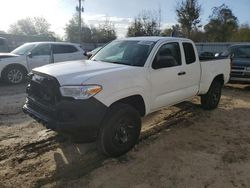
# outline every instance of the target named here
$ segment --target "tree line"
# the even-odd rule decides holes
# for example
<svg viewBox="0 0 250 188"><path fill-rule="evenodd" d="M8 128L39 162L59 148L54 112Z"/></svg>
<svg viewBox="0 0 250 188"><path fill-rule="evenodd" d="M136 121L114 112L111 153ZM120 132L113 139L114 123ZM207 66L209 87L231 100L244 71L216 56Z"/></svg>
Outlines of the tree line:
<svg viewBox="0 0 250 188"><path fill-rule="evenodd" d="M53 38L60 41L62 40L55 32L51 31L51 26L45 18L41 17L36 17L32 18L28 17L28 18L18 20L16 23L10 25L8 32L8 34L18 35L37 36L43 36ZM97 26L88 26L82 21L81 26L82 24L81 31L81 41L88 43L106 43L117 38L115 28L113 23L108 20L108 17L105 21ZM69 21L64 29L65 31L67 41L78 43L79 42L79 38L78 17L76 13ZM3 31L0 31L0 34L7 34Z"/></svg>
<svg viewBox="0 0 250 188"><path fill-rule="evenodd" d="M133 22L128 29L127 36L149 36L153 35L166 36L173 36L186 37L191 39L197 42L245 42L250 41L250 28L248 24L243 25L239 25L238 19L227 5L223 4L220 6L213 8L207 24L203 26L201 24L201 14L202 8L198 1L199 0L185 0L178 4L175 10L177 18L178 24L174 25L170 28L166 28L161 30L157 22L156 15L152 16L149 14L146 16L140 14L135 18Z"/></svg>
<svg viewBox="0 0 250 188"><path fill-rule="evenodd" d="M127 37L140 36L169 36L186 37L198 42L243 42L250 41L250 29L249 25L239 25L238 19L227 5L223 4L220 6L213 8L207 24L201 26L201 17L202 7L197 0L183 0L177 4L175 11L178 23L169 28L161 28L161 10L160 12L145 10L141 11L134 19L127 29ZM41 35L59 38L55 33L51 31L51 26L47 21L47 20L41 17L36 17L32 18L28 18L19 20L10 26L8 33L23 35ZM114 24L107 18L103 23L98 26L89 26L82 21L81 38L81 42L98 43L105 43L117 38L117 35ZM65 28L66 40L73 42L78 42L79 31L78 26L78 18L76 13L68 23L67 23Z"/></svg>

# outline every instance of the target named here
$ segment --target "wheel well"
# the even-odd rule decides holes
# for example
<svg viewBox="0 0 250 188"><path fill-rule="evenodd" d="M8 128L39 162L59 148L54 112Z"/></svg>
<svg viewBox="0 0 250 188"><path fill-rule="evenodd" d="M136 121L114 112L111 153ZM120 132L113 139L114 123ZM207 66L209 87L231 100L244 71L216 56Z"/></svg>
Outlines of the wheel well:
<svg viewBox="0 0 250 188"><path fill-rule="evenodd" d="M130 105L136 109L140 114L143 117L145 114L146 113L144 100L143 99L141 95L132 95L134 96L130 96L119 100L112 104L112 105L116 103L121 103Z"/></svg>
<svg viewBox="0 0 250 188"><path fill-rule="evenodd" d="M1 73L1 78L3 75L4 71L8 69L10 67L20 67L23 71L24 69L24 73L27 74L28 72L26 68L22 65L18 64L9 64L11 65L7 65L6 68L5 66Z"/></svg>
<svg viewBox="0 0 250 188"><path fill-rule="evenodd" d="M223 74L219 74L221 75L217 75L214 79L213 82L216 81L220 82L223 86L224 84L224 75Z"/></svg>

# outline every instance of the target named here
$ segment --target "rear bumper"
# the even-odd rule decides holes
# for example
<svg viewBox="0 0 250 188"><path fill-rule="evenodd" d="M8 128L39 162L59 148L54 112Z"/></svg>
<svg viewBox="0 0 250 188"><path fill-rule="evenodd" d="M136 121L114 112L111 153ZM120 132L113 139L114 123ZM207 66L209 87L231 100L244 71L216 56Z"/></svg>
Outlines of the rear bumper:
<svg viewBox="0 0 250 188"><path fill-rule="evenodd" d="M46 127L55 131L64 133L69 134L79 135L86 138L96 138L102 121L104 117L107 110L106 106L93 97L91 99L83 100L76 100L72 99L68 100L63 100L52 107L40 103L31 97L27 97L26 103L23 107L23 111L34 119L41 123Z"/></svg>

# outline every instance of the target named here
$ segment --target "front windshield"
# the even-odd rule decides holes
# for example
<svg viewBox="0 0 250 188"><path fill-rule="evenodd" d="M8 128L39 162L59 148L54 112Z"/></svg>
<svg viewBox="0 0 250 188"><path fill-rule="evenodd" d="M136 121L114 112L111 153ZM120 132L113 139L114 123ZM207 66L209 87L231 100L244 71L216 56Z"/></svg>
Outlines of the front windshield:
<svg viewBox="0 0 250 188"><path fill-rule="evenodd" d="M155 44L154 42L148 41L140 41L120 40L116 40L101 49L96 55L91 58L91 60L98 61L120 64L135 66L144 66L148 56Z"/></svg>
<svg viewBox="0 0 250 188"><path fill-rule="evenodd" d="M35 48L35 44L27 44L29 43L25 44L17 48L10 53L12 53L18 55L23 55L27 53L33 49L34 46Z"/></svg>
<svg viewBox="0 0 250 188"><path fill-rule="evenodd" d="M90 52L93 54L96 54L102 47L98 47L96 48Z"/></svg>

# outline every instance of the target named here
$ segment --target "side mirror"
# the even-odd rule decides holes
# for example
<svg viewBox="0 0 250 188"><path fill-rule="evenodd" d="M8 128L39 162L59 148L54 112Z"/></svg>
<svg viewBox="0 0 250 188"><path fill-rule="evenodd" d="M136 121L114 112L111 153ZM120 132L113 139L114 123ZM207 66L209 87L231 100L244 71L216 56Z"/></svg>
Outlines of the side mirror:
<svg viewBox="0 0 250 188"><path fill-rule="evenodd" d="M154 69L158 69L170 67L177 66L178 64L176 60L171 56L162 56L157 59L158 58L156 58L152 66Z"/></svg>
<svg viewBox="0 0 250 188"><path fill-rule="evenodd" d="M33 56L31 52L28 52L27 55L29 58L32 58Z"/></svg>
<svg viewBox="0 0 250 188"><path fill-rule="evenodd" d="M89 59L92 55L92 53L90 52L84 52L84 56L85 56Z"/></svg>

